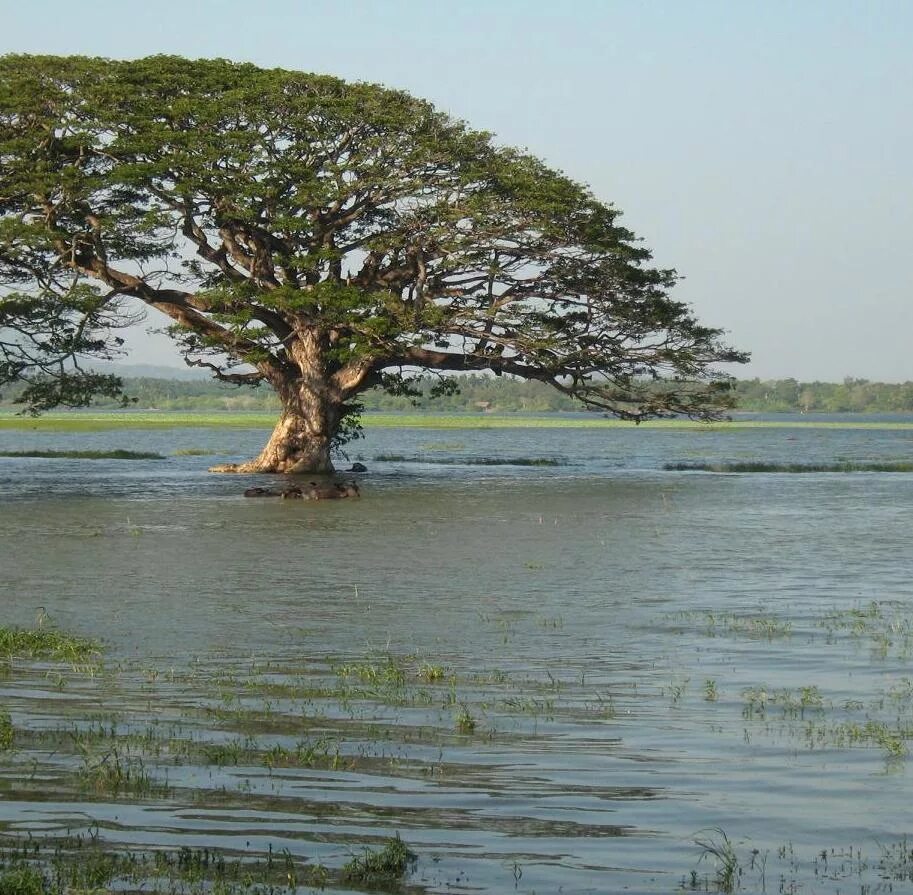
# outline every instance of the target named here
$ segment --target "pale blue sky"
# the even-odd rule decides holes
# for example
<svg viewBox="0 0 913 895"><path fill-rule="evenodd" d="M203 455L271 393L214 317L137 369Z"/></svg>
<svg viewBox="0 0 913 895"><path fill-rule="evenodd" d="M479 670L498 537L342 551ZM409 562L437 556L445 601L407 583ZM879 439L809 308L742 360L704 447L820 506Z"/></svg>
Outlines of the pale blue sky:
<svg viewBox="0 0 913 895"><path fill-rule="evenodd" d="M524 146L625 210L625 223L643 237L661 265L674 267L687 278L676 290L707 324L726 327L733 343L754 353L754 363L736 374L835 380L849 375L896 382L913 376L913 1L761 0L634 2L603 0L454 2L443 4L415 0L154 2L0 0L0 52L67 53L128 57L167 52L194 57L218 56L372 81L407 89L474 125L494 131L501 142ZM161 359L157 349L146 349L135 358L150 363Z"/></svg>

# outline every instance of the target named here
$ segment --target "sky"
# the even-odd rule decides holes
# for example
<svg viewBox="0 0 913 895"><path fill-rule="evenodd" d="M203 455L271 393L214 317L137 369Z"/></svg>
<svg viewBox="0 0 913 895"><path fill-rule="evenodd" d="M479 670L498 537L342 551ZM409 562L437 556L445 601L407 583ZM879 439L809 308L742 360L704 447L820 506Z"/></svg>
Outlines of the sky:
<svg viewBox="0 0 913 895"><path fill-rule="evenodd" d="M252 2L93 0L84 5L52 0L0 0L0 51L132 58L158 53L213 57L323 73L405 89L478 128L493 131L499 143L524 147L624 211L623 222L643 239L658 266L675 268L683 278L674 291L705 324L725 328L730 343L753 354L751 364L730 370L740 377L838 381L849 376L884 381L913 380L913 4L907 0L624 0L449 0L263 0ZM163 339L143 333L131 340L133 362L180 364Z"/></svg>

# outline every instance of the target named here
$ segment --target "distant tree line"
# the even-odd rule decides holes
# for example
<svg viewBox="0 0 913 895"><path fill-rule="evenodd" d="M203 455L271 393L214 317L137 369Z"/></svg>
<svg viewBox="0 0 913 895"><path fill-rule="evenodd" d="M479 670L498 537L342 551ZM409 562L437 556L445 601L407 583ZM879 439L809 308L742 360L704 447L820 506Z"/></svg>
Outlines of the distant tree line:
<svg viewBox="0 0 913 895"><path fill-rule="evenodd" d="M913 381L897 384L872 382L864 379L848 378L841 383L801 382L794 379L770 380L739 380L735 388L739 410L760 412L827 413L847 412L870 413L896 413L913 412ZM419 407L438 412L518 412L535 413L584 410L584 406L541 382L472 374L458 378L458 393L430 398L428 394L436 379L430 375L423 380L424 397L417 402ZM271 390L237 387L207 379L185 380L140 377L124 379L124 389L138 409L193 411L276 411L279 405ZM362 394L361 399L367 411L411 411L417 406L412 399L392 395L377 388ZM0 406L15 410L15 401L21 392L21 386L8 386L0 396ZM95 405L101 407L121 406L116 399L99 399Z"/></svg>
<svg viewBox="0 0 913 895"><path fill-rule="evenodd" d="M845 378L842 383L812 382L800 382L794 379L768 380L753 379L738 381L736 389L738 406L740 410L765 412L832 413L854 412L865 413L896 413L913 412L913 382L896 383L884 383L855 378Z"/></svg>

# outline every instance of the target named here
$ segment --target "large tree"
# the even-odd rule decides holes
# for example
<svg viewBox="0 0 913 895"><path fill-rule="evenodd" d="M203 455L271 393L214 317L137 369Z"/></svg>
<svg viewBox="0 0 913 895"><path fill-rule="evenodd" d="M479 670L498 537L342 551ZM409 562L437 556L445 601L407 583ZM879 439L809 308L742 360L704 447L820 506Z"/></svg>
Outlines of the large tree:
<svg viewBox="0 0 913 895"><path fill-rule="evenodd" d="M414 371L451 371L487 370L545 382L613 415L636 420L667 414L712 417L727 405L729 380L715 365L746 360L668 294L677 275L649 266L650 254L617 220L619 212L524 152L494 146L491 139L402 92L315 75L231 63L160 56L133 61L25 56L0 57L0 289L30 297L51 315L94 285L92 310L121 308L127 298L166 314L185 357L231 383L268 383L281 398L281 417L262 454L239 471L331 472L331 447L351 426L359 392L376 385L407 393Z"/></svg>

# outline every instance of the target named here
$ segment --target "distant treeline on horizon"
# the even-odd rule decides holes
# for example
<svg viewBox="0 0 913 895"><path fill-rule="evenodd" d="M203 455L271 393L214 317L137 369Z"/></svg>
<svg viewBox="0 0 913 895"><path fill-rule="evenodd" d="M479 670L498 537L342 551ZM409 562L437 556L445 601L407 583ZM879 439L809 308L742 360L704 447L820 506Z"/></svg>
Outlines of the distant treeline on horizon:
<svg viewBox="0 0 913 895"><path fill-rule="evenodd" d="M849 378L840 383L800 382L794 379L768 380L739 380L736 385L737 410L758 412L829 413L913 413L913 381L896 384ZM280 406L269 388L240 388L212 380L190 380L143 377L124 377L124 387L135 408L190 411L273 411ZM420 408L438 412L522 412L581 411L587 408L544 383L473 374L459 377L458 394L419 401ZM368 411L413 411L416 406L409 398L390 396L377 388L362 394L359 399ZM20 388L9 386L0 393L0 405L13 409ZM118 402L101 400L95 404L99 407L116 407ZM434 380L429 376L423 381L426 393Z"/></svg>

